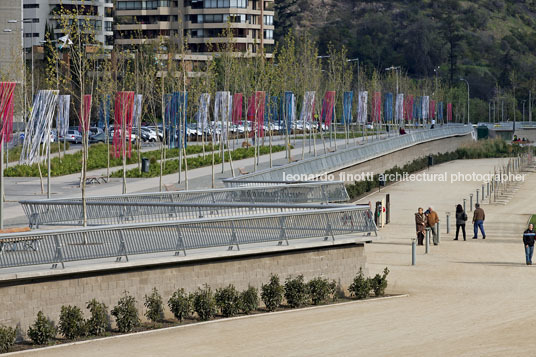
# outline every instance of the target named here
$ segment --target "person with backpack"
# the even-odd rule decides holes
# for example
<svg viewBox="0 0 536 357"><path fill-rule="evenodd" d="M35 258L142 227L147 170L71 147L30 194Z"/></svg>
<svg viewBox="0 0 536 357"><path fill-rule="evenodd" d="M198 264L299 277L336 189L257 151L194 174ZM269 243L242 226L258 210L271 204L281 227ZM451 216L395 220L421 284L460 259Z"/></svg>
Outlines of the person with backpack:
<svg viewBox="0 0 536 357"><path fill-rule="evenodd" d="M463 236L463 240L466 241L466 234L465 225L468 218L466 213L463 209L461 204L456 205L456 235L454 240L458 240L459 233L460 229L461 228Z"/></svg>
<svg viewBox="0 0 536 357"><path fill-rule="evenodd" d="M532 258L534 250L534 246L536 233L534 231L534 227L532 223L528 225L528 229L524 231L523 237L524 247L525 245L526 264L528 265L532 265Z"/></svg>

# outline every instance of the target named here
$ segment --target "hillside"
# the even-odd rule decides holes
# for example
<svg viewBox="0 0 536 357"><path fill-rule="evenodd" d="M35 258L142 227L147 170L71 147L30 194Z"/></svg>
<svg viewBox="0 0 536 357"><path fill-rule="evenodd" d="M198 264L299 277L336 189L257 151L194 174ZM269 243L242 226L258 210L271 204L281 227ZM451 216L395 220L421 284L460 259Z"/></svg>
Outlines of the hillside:
<svg viewBox="0 0 536 357"><path fill-rule="evenodd" d="M382 69L391 65L400 66L412 77L418 78L435 76L434 69L440 66L438 74L441 78L455 85L461 75L471 82L471 95L486 100L494 96L496 85L503 89L512 90L515 86L516 96L528 97L528 89L534 90L534 74L536 70L536 0L493 0L459 1L455 0L437 1L398 0L388 1L325 0L276 0L276 38L280 38L290 29L309 32L317 39L321 54L326 51L328 42L348 47L350 58L358 57L365 67Z"/></svg>

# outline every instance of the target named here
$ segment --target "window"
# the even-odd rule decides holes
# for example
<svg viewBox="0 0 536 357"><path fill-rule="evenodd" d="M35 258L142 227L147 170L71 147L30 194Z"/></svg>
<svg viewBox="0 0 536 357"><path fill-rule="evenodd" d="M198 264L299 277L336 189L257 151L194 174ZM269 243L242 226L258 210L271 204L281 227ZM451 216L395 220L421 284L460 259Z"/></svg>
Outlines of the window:
<svg viewBox="0 0 536 357"><path fill-rule="evenodd" d="M264 18L264 25L272 26L273 24L273 16L269 15L265 15Z"/></svg>
<svg viewBox="0 0 536 357"><path fill-rule="evenodd" d="M24 3L23 8L28 9L32 9L39 8L39 4L25 4Z"/></svg>
<svg viewBox="0 0 536 357"><path fill-rule="evenodd" d="M108 21L105 21L105 31L111 31L113 30L112 26L112 22Z"/></svg>
<svg viewBox="0 0 536 357"><path fill-rule="evenodd" d="M264 30L264 39L273 39L273 30Z"/></svg>
<svg viewBox="0 0 536 357"><path fill-rule="evenodd" d="M247 8L247 0L205 0L204 4L204 8ZM193 8L196 5L193 1L192 4Z"/></svg>

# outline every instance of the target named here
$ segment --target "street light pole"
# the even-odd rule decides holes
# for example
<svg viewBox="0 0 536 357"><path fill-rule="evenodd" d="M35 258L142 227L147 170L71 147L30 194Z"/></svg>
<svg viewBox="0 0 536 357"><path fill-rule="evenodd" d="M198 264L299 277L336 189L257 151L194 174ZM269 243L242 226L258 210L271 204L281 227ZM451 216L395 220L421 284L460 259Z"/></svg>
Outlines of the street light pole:
<svg viewBox="0 0 536 357"><path fill-rule="evenodd" d="M460 81L464 81L467 85L467 122L468 126L470 123L470 88L469 84L467 80L463 78L460 78Z"/></svg>

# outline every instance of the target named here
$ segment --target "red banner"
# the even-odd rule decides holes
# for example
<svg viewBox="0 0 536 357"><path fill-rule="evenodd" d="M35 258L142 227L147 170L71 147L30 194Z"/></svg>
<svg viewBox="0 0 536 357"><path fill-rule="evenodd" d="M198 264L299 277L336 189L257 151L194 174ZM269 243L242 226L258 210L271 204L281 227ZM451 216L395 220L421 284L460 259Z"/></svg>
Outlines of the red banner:
<svg viewBox="0 0 536 357"><path fill-rule="evenodd" d="M258 91L253 95L251 96L248 102L248 121L251 121L253 125L253 130L250 134L250 138L254 136L255 132L257 132L257 137L264 137L264 123L265 101L265 92Z"/></svg>
<svg viewBox="0 0 536 357"><path fill-rule="evenodd" d="M15 82L0 82L0 122L1 126L0 131L0 143L7 142L11 141L12 137L13 121L14 99L14 91L16 84Z"/></svg>
<svg viewBox="0 0 536 357"><path fill-rule="evenodd" d="M404 116L406 121L409 122L412 120L413 116L413 105L414 99L412 95L408 95L405 97L404 104L405 108L404 109Z"/></svg>
<svg viewBox="0 0 536 357"><path fill-rule="evenodd" d="M334 91L327 91L323 100L321 112L321 118L324 122L326 126L330 126L333 119L336 92Z"/></svg>
<svg viewBox="0 0 536 357"><path fill-rule="evenodd" d="M373 121L380 122L381 122L381 96L381 92L376 92L374 93L373 102L373 113L372 111L373 117Z"/></svg>
<svg viewBox="0 0 536 357"><path fill-rule="evenodd" d="M92 96L90 95L84 95L83 98L83 102L80 115L80 120L79 124L78 131L83 134L88 132L90 127L90 112L92 100Z"/></svg>
<svg viewBox="0 0 536 357"><path fill-rule="evenodd" d="M452 121L452 103L448 103L447 106L447 121Z"/></svg>
<svg viewBox="0 0 536 357"><path fill-rule="evenodd" d="M241 122L242 118L243 93L235 93L233 96L232 120L233 125L234 124L238 124Z"/></svg>
<svg viewBox="0 0 536 357"><path fill-rule="evenodd" d="M132 142L131 138L133 118L134 98L134 92L130 91L116 93L115 103L114 118L115 118L114 125L113 148L114 157L118 158L121 157L123 150L123 142L125 141L128 146L126 153L130 159L131 153Z"/></svg>
<svg viewBox="0 0 536 357"><path fill-rule="evenodd" d="M434 119L435 117L435 109L436 105L435 107L436 102L434 100L430 100L430 104L429 108L430 118Z"/></svg>

